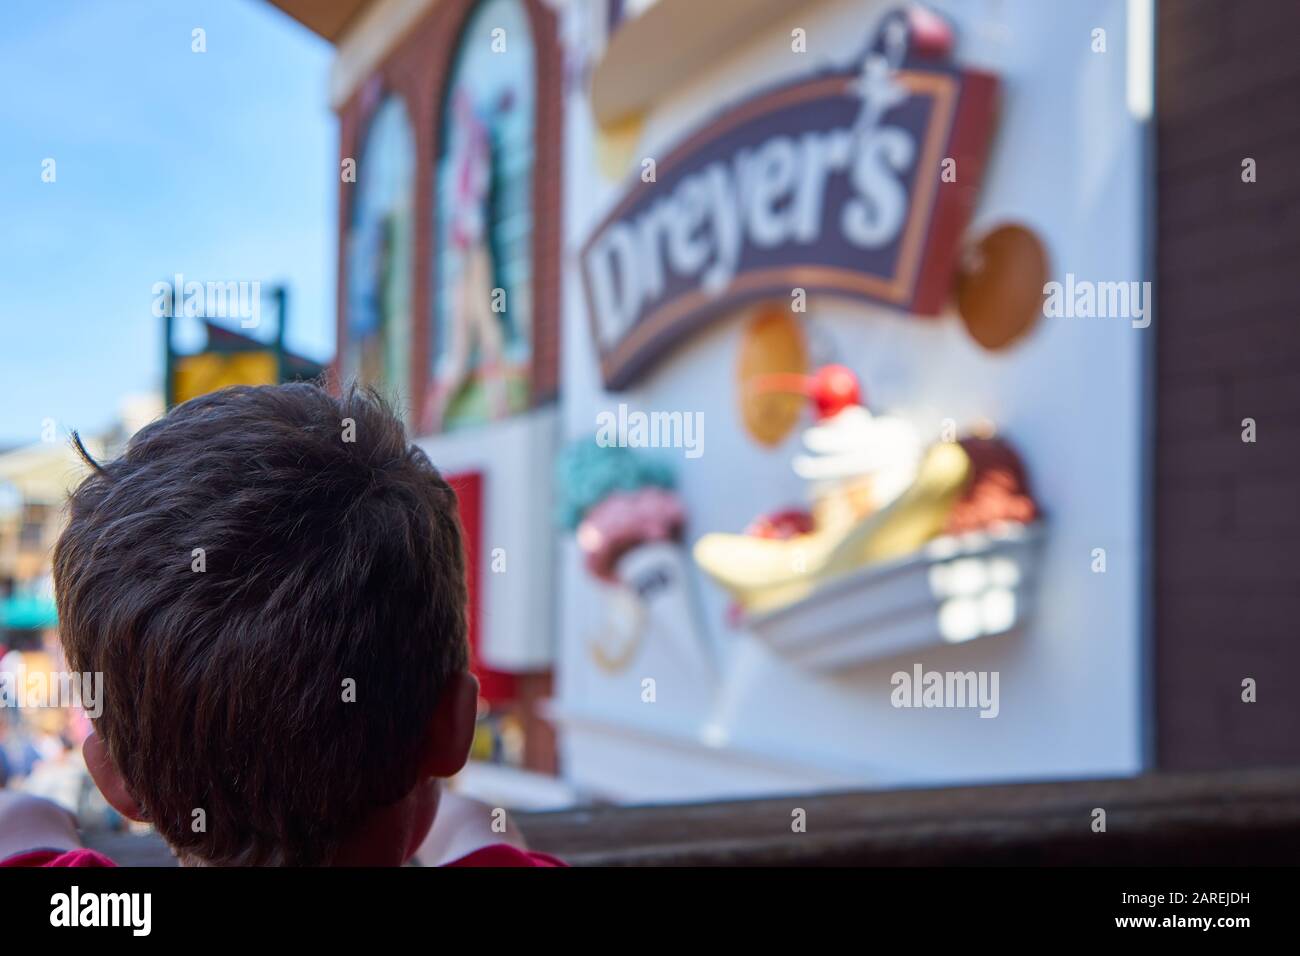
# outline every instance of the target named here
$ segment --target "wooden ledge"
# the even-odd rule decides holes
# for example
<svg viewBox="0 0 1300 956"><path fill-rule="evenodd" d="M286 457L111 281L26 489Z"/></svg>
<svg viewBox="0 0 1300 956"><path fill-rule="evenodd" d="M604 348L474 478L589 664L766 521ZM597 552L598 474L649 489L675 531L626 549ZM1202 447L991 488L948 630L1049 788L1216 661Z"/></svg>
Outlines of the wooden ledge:
<svg viewBox="0 0 1300 956"><path fill-rule="evenodd" d="M560 856L575 865L993 865L1294 864L1300 860L1300 768L1186 775L1152 775L1135 778L877 792L842 793L716 803L599 808L515 815L532 848ZM806 833L791 832L793 809L806 810ZM1106 810L1106 833L1092 832L1093 808Z"/></svg>
<svg viewBox="0 0 1300 956"><path fill-rule="evenodd" d="M1294 865L1300 861L1300 768L1172 775L1156 774L1134 778L913 790L838 793L724 802L626 807L610 806L514 815L533 849L558 855L573 865L790 866L843 865ZM175 866L175 861L157 836L90 835L86 843L125 866ZM798 807L806 811L806 833L792 833L792 812ZM1094 808L1106 810L1106 833L1092 832Z"/></svg>

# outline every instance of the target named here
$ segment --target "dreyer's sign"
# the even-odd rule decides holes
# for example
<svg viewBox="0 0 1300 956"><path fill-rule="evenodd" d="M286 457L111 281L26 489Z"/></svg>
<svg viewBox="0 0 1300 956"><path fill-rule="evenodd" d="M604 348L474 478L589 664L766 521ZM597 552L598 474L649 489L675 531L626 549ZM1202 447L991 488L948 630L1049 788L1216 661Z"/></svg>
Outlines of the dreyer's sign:
<svg viewBox="0 0 1300 956"><path fill-rule="evenodd" d="M741 303L763 298L791 298L794 289L866 299L922 314L938 313L947 299L958 243L975 197L992 126L996 80L988 74L959 71L943 60L906 56L894 67L883 53L869 53L853 69L820 74L761 93L733 107L670 151L656 166L653 182L637 180L584 246L581 258L588 307L607 388L624 388L692 329Z"/></svg>

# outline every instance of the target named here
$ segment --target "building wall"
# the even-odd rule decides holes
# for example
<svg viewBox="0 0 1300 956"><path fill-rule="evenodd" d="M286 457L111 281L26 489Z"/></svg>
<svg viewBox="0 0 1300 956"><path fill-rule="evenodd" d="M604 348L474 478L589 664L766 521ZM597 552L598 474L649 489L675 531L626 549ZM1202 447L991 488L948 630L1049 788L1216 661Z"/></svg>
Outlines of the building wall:
<svg viewBox="0 0 1300 956"><path fill-rule="evenodd" d="M530 28L536 92L532 181L532 348L529 408L524 412L435 434L423 434L418 414L410 416L419 444L444 473L474 483L482 508L479 546L469 554L479 586L473 636L476 666L493 671L534 677L548 670L553 657L554 631L553 535L551 526L552 472L560 342L561 220L564 180L560 168L562 141L562 55L554 10L543 0L521 0ZM340 40L332 92L340 120L340 161L360 156L369 121L385 94L398 93L408 113L415 145L414 253L412 259L410 394L395 396L405 406L419 410L430 387L436 247L435 174L450 69L479 0L430 0L416 4L377 3L368 17ZM357 185L341 182L339 208L338 330L340 343L345 339L348 279L347 239ZM551 769L554 760L539 758L528 763L534 769Z"/></svg>
<svg viewBox="0 0 1300 956"><path fill-rule="evenodd" d="M1300 32L1300 6L1292 0L1262 0L1248 4L1164 0L1158 7L1157 100L1157 315L1154 579L1156 762L1163 769L1223 768L1300 762L1300 715L1291 675L1300 671L1300 577L1294 557L1300 543L1297 467L1300 463L1300 285L1296 280L1300 243L1300 66L1294 43ZM1258 702L1241 702L1241 681L1249 676L1258 682ZM1242 182L1242 161L1256 160L1257 182ZM1256 443L1241 440L1245 417L1256 422Z"/></svg>
<svg viewBox="0 0 1300 956"><path fill-rule="evenodd" d="M416 141L415 234L412 287L411 394L397 399L420 409L429 384L432 325L433 265L435 249L434 180L442 105L446 95L447 72L464 26L478 0L439 0L410 26L400 19L393 26L404 31L398 36L364 37L367 42L389 47L372 71L357 81L340 106L340 160L358 157L371 113L385 93L399 93L408 111ZM540 0L525 0L535 46L537 82L535 164L533 174L533 247L532 264L533 338L531 384L533 406L554 401L558 391L561 183L561 55L553 11ZM354 184L340 183L338 271L338 336L341 344L346 336L347 278L346 240L351 219ZM340 57L348 56L351 47L346 40L340 44Z"/></svg>
<svg viewBox="0 0 1300 956"><path fill-rule="evenodd" d="M931 320L876 306L810 299L809 318L839 360L861 373L868 400L933 436L946 416L964 424L985 415L1023 453L1049 525L1035 616L1024 632L878 661L833 675L815 674L790 663L749 633L726 625L726 596L705 579L697 582L708 641L725 659L715 685L664 679L669 664L644 657L615 681L591 666L585 642L602 624L604 598L566 542L560 598L560 697L567 714L566 765L576 781L625 799L652 799L846 785L903 786L1029 778L1128 775L1144 769L1141 604L1149 586L1144 570L1144 373L1151 332L1122 319L1044 319L1027 339L1004 353L987 353L969 340L952 309ZM1021 222L1039 233L1049 250L1051 276L1110 281L1144 278L1142 126L1128 105L1127 4L971 3L935 3L957 26L957 61L1000 75L1003 105L969 235L977 236L1004 222ZM603 391L576 268L565 268L562 426L567 440L592 435L598 413L618 408L702 411L707 424L704 455L674 463L689 513L688 541L708 531L739 531L755 514L803 499L806 491L789 466L800 445L797 432L775 449L761 448L747 438L737 412L735 369L745 310L695 333L645 379L618 395ZM646 117L634 156L659 156L694 129L761 87L856 57L890 2L837 0L809 5L741 36L702 73L684 78ZM623 185L603 177L592 155L595 132L583 89L573 88L566 111L566 177L566 229L569 248L580 246L620 194ZM979 720L971 712L901 710L890 706L891 674L916 662L931 670L1000 672L1002 709L997 720ZM659 701L648 709L635 691L643 675L658 675ZM1088 37L1099 26L1109 33L1110 53L1093 53ZM807 29L808 53L791 55L790 36L794 27ZM1108 573L1090 569L1095 548L1107 549Z"/></svg>

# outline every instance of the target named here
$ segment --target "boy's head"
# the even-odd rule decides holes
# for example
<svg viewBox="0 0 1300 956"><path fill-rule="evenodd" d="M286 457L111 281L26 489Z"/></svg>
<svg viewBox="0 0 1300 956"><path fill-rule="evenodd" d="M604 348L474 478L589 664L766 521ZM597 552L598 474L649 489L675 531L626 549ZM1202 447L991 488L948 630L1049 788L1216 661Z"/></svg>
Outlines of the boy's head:
<svg viewBox="0 0 1300 956"><path fill-rule="evenodd" d="M186 402L135 435L121 458L96 468L71 496L69 522L55 550L54 567L62 641L73 670L104 673L103 711L86 757L102 791L121 810L151 822L179 854L209 864L327 864L376 810L399 804L464 764L473 730L475 687L467 672L464 557L455 495L421 450L408 445L400 422L376 395L353 390L338 399L313 384L230 388ZM407 838L418 844L433 815L425 799L422 831Z"/></svg>

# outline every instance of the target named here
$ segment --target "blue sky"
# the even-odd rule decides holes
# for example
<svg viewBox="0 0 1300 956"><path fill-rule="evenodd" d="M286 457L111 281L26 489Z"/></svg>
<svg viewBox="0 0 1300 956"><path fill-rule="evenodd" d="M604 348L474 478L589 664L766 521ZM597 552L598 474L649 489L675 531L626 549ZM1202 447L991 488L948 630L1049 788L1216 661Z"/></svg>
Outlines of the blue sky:
<svg viewBox="0 0 1300 956"><path fill-rule="evenodd" d="M163 373L161 321L152 315L152 285L177 273L198 281L287 281L291 296L290 347L319 360L333 355L336 247L337 126L326 100L332 47L261 0L7 0L0 15L0 447L39 440L43 419L92 433L112 422L121 397L159 389ZM207 53L191 52L192 30L206 30ZM45 158L55 159L57 180L46 184L40 177Z"/></svg>

